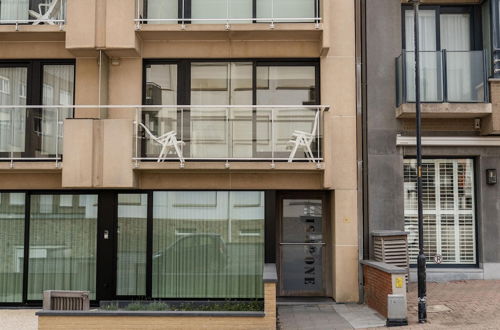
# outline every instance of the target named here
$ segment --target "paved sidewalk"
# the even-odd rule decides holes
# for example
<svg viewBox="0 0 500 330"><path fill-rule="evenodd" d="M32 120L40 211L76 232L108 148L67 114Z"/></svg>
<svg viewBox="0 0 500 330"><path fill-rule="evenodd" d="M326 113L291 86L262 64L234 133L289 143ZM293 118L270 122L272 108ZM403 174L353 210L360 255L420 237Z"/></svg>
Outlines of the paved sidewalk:
<svg viewBox="0 0 500 330"><path fill-rule="evenodd" d="M469 281L458 281L443 283L427 283L428 324L422 325L418 324L417 309L417 287L416 283L409 284L408 307L409 326L401 329L500 329L500 281L488 280L471 280Z"/></svg>
<svg viewBox="0 0 500 330"><path fill-rule="evenodd" d="M289 304L278 303L278 329L287 330L313 330L354 329L370 327L379 327L385 325L385 320L374 311L365 305L351 304L337 304L331 300L327 300L319 302L310 301L296 302Z"/></svg>
<svg viewBox="0 0 500 330"><path fill-rule="evenodd" d="M34 314L38 311L35 309L0 309L0 330L36 330L38 327L37 318Z"/></svg>

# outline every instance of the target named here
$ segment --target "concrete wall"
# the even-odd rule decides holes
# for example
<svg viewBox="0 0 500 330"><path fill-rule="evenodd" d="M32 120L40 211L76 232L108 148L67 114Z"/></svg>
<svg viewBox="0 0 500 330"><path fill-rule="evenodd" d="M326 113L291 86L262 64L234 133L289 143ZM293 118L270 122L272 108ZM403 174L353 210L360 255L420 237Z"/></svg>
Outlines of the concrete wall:
<svg viewBox="0 0 500 330"><path fill-rule="evenodd" d="M451 279L486 278L485 279L491 278L500 279L500 222L498 221L500 213L500 184L490 185L486 184L486 169L500 169L500 151L498 147L425 147L423 150L424 155L428 156L441 157L445 156L452 157L473 157L475 161L475 184L476 204L477 242L479 267L483 268L483 274L472 273L468 275L466 271L460 276L449 271L440 273L441 276L434 275L436 280ZM404 148L404 156L415 156L415 148Z"/></svg>
<svg viewBox="0 0 500 330"><path fill-rule="evenodd" d="M401 2L397 0L367 0L366 5L366 51L367 99L366 144L367 156L366 162L368 178L367 186L368 200L368 207L369 231L389 229L403 230L404 218L402 191L403 187L403 167L401 154L396 145L396 135L400 129L400 124L395 117L396 90L395 67L395 58L401 54Z"/></svg>
<svg viewBox="0 0 500 330"><path fill-rule="evenodd" d="M368 179L367 186L369 231L377 230L404 229L403 180L403 156L415 156L414 148L402 148L396 146L396 135L400 133L407 135L414 135L414 119L396 119L396 98L395 59L401 52L402 45L401 28L401 0L367 0L366 36L367 114L366 129L367 139L366 143ZM430 279L435 280L500 277L500 224L498 220L500 213L500 185L487 186L485 170L489 168L500 169L500 151L498 147L471 148L443 147L424 148L423 156L448 157L475 157L476 183L478 254L480 270L467 271L461 270L429 270ZM434 118L423 120L424 135L458 135L466 136L479 135L480 131L473 128L472 119L443 118L439 119ZM492 97L498 92L494 88ZM484 120L484 125L488 125L488 121ZM495 88L497 82L492 82Z"/></svg>

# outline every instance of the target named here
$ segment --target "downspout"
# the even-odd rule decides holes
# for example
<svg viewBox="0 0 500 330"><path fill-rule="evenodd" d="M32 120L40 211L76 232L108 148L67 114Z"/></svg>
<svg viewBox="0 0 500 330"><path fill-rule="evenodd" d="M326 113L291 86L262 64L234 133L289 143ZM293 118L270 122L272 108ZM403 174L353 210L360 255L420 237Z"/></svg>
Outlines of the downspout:
<svg viewBox="0 0 500 330"><path fill-rule="evenodd" d="M357 137L358 183L358 260L368 259L369 235L368 221L367 174L367 160L366 135L367 128L366 117L366 42L365 38L366 34L366 0L355 0L356 20L356 79ZM361 303L364 302L364 282L363 269L360 263L358 267L359 299Z"/></svg>

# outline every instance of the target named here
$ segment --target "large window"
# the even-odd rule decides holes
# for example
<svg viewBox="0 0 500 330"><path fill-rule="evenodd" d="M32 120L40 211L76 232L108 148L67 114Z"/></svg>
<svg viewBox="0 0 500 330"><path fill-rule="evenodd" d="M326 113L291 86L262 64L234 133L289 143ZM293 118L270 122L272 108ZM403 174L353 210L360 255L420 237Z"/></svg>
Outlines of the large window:
<svg viewBox="0 0 500 330"><path fill-rule="evenodd" d="M22 287L23 279L24 233L25 203L25 193L0 193L0 303L7 302L22 302L23 286Z"/></svg>
<svg viewBox="0 0 500 330"><path fill-rule="evenodd" d="M263 294L262 276L264 260L264 192L241 192L213 191L191 192L155 192L153 211L153 262L152 298L262 298Z"/></svg>
<svg viewBox="0 0 500 330"><path fill-rule="evenodd" d="M251 61L166 61L152 60L145 63L144 104L151 105L142 114L143 123L157 136L174 131L179 139L184 142L183 153L185 158L209 160L218 159L239 159L268 158L272 155L286 159L290 153L290 142L295 131L314 132L317 137L311 145L312 153L319 154L320 134L317 109L309 106L319 105L319 63L313 60L292 61L288 60L280 61L255 60ZM161 146L148 139L142 139L142 156L155 158L159 154ZM301 149L296 158L306 158L305 152ZM191 106L178 108L177 104Z"/></svg>
<svg viewBox="0 0 500 330"><path fill-rule="evenodd" d="M146 295L146 274L147 242L147 194L118 194L117 241L117 289L116 294L119 296L142 296Z"/></svg>
<svg viewBox="0 0 500 330"><path fill-rule="evenodd" d="M441 102L445 101L458 102L483 102L485 97L484 64L484 57L481 34L481 22L476 19L480 15L475 15L479 8L472 6L461 7L437 6L422 6L419 15L419 41L421 65L421 98L426 102ZM406 52L407 63L406 68L407 99L413 101L415 97L414 80L414 17L413 10L406 6L403 12L404 41L403 46Z"/></svg>
<svg viewBox="0 0 500 330"><path fill-rule="evenodd" d="M66 118L73 116L71 106L74 102L74 66L71 61L36 61L24 62L0 61L0 158L12 157L23 158L58 158L62 152L62 121ZM28 108L24 105L32 106L36 105L61 106L57 108ZM22 106L11 108L8 106Z"/></svg>
<svg viewBox="0 0 500 330"><path fill-rule="evenodd" d="M97 218L97 195L31 195L30 218L29 262L28 271L28 300L42 300L43 290L81 290L90 291L90 298L95 300L96 258Z"/></svg>
<svg viewBox="0 0 500 330"><path fill-rule="evenodd" d="M476 234L474 184L474 166L472 159L424 159L423 164L423 196L425 253L429 263L434 263L434 256L442 256L442 264L476 264ZM404 164L404 196L405 218L405 230L409 232L409 246L410 262L415 264L418 253L418 238L416 164L415 160L405 159Z"/></svg>

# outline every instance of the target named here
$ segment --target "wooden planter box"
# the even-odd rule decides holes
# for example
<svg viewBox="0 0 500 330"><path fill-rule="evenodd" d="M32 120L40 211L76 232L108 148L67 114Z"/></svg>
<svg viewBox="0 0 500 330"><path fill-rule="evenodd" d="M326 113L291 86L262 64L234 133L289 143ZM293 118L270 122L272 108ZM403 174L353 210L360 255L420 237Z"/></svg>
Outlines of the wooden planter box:
<svg viewBox="0 0 500 330"><path fill-rule="evenodd" d="M274 265L266 265L264 273L264 312L223 312L168 311L164 312L146 311L101 311L97 310L83 311L49 311L45 310L35 313L38 317L38 330L44 330L105 330L114 329L118 330L125 329L129 330L136 329L152 330L165 329L212 329L216 330L223 329L276 329L276 289L277 277Z"/></svg>

